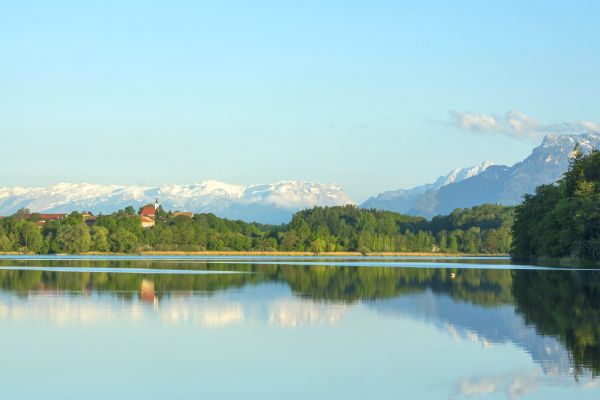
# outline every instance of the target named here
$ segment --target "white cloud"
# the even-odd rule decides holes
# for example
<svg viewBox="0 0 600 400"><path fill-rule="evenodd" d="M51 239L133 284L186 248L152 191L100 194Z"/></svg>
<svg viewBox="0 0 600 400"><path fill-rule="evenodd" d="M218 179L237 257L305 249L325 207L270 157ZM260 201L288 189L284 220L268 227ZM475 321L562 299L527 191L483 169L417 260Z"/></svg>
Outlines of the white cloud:
<svg viewBox="0 0 600 400"><path fill-rule="evenodd" d="M596 132L600 132L600 125L591 121L582 120L577 122L580 126L585 128L591 131Z"/></svg>
<svg viewBox="0 0 600 400"><path fill-rule="evenodd" d="M537 140L544 135L552 133L557 134L565 133L594 132L600 132L600 125L591 121L585 121L565 122L549 124L544 124L520 111L514 110L508 112L502 116L491 115L482 113L476 113L465 111L454 111L450 111L451 123L453 126L459 129L476 133L498 134L525 140Z"/></svg>
<svg viewBox="0 0 600 400"><path fill-rule="evenodd" d="M461 129L485 132L488 131L496 131L500 129L499 123L496 117L484 114L480 114L465 112L451 111L450 113L454 120L457 126Z"/></svg>

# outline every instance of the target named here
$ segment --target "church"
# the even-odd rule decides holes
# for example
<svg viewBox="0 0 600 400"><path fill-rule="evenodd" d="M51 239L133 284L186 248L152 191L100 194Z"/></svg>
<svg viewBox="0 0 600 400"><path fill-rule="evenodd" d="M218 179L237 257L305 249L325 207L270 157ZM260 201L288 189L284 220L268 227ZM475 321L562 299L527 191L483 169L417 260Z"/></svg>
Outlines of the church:
<svg viewBox="0 0 600 400"><path fill-rule="evenodd" d="M140 219L141 223L144 228L149 228L155 226L156 217L158 210L160 206L158 199L156 199L154 205L147 205L143 207L140 211Z"/></svg>

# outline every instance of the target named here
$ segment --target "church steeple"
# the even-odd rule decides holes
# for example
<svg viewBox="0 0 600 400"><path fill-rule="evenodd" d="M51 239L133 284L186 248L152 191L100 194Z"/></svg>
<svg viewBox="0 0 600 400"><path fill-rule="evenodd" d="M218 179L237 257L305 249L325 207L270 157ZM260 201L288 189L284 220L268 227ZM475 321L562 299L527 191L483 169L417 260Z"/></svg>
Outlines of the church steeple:
<svg viewBox="0 0 600 400"><path fill-rule="evenodd" d="M158 198L156 198L154 205L155 210L159 210L157 209L161 206L160 205L158 201Z"/></svg>

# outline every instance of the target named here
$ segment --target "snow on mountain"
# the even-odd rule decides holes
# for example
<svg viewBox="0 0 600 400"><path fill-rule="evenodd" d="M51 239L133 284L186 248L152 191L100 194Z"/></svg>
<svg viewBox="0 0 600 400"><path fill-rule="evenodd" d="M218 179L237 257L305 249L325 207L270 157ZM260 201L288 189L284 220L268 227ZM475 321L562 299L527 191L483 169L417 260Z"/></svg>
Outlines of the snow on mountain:
<svg viewBox="0 0 600 400"><path fill-rule="evenodd" d="M279 223L286 222L294 211L315 206L327 206L355 204L338 184L326 184L297 181L283 181L270 184L244 185L236 185L210 180L190 185L167 184L160 187L62 183L46 187L0 187L0 215L9 215L24 207L36 212L68 212L74 210L87 210L96 213L109 213L129 205L136 207L152 202L157 198L165 209L199 212L211 212L222 217L269 223Z"/></svg>
<svg viewBox="0 0 600 400"><path fill-rule="evenodd" d="M464 208L486 203L509 205L519 204L524 194L533 192L537 186L555 182L567 170L576 145L585 154L596 148L600 148L600 134L593 132L586 132L577 134L547 134L541 144L533 149L528 157L512 166L496 165L486 162L470 168L457 169L431 183L410 189L385 192L367 200L361 207L383 209L427 217L447 214L458 208Z"/></svg>
<svg viewBox="0 0 600 400"><path fill-rule="evenodd" d="M414 205L418 198L430 191L434 191L444 186L464 180L477 175L493 165L490 161L485 161L477 165L470 167L453 169L447 174L439 177L435 182L418 186L410 189L402 189L384 192L365 201L361 206L363 208L369 208L384 209L404 213L411 209Z"/></svg>
<svg viewBox="0 0 600 400"><path fill-rule="evenodd" d="M441 177L434 183L432 188L437 189L441 187L452 183L459 182L463 180L477 175L485 170L494 164L488 161L485 161L475 166L466 168L458 168L451 171L446 175Z"/></svg>
<svg viewBox="0 0 600 400"><path fill-rule="evenodd" d="M505 205L514 205L520 203L524 194L534 192L536 187L540 185L553 183L563 175L567 170L576 145L585 154L596 148L600 148L600 135L595 133L546 135L541 144L533 149L528 157L512 166L497 165L489 167L475 176L447 185L418 198L413 208L407 211L411 214L429 217L442 214L447 214L458 208L470 207L485 203L493 203Z"/></svg>

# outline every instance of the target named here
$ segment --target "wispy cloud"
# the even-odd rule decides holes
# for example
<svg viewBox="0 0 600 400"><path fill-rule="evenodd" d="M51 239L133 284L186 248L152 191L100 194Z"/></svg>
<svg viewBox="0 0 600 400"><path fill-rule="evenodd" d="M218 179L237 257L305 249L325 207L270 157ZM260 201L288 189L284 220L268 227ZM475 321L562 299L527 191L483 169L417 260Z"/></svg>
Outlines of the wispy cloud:
<svg viewBox="0 0 600 400"><path fill-rule="evenodd" d="M518 110L513 110L508 112L502 116L464 111L458 111L454 110L450 111L451 125L459 129L475 133L490 134L498 134L524 140L537 140L542 136L551 133L557 134L579 132L600 132L600 125L591 121L580 121L545 124L533 118Z"/></svg>

